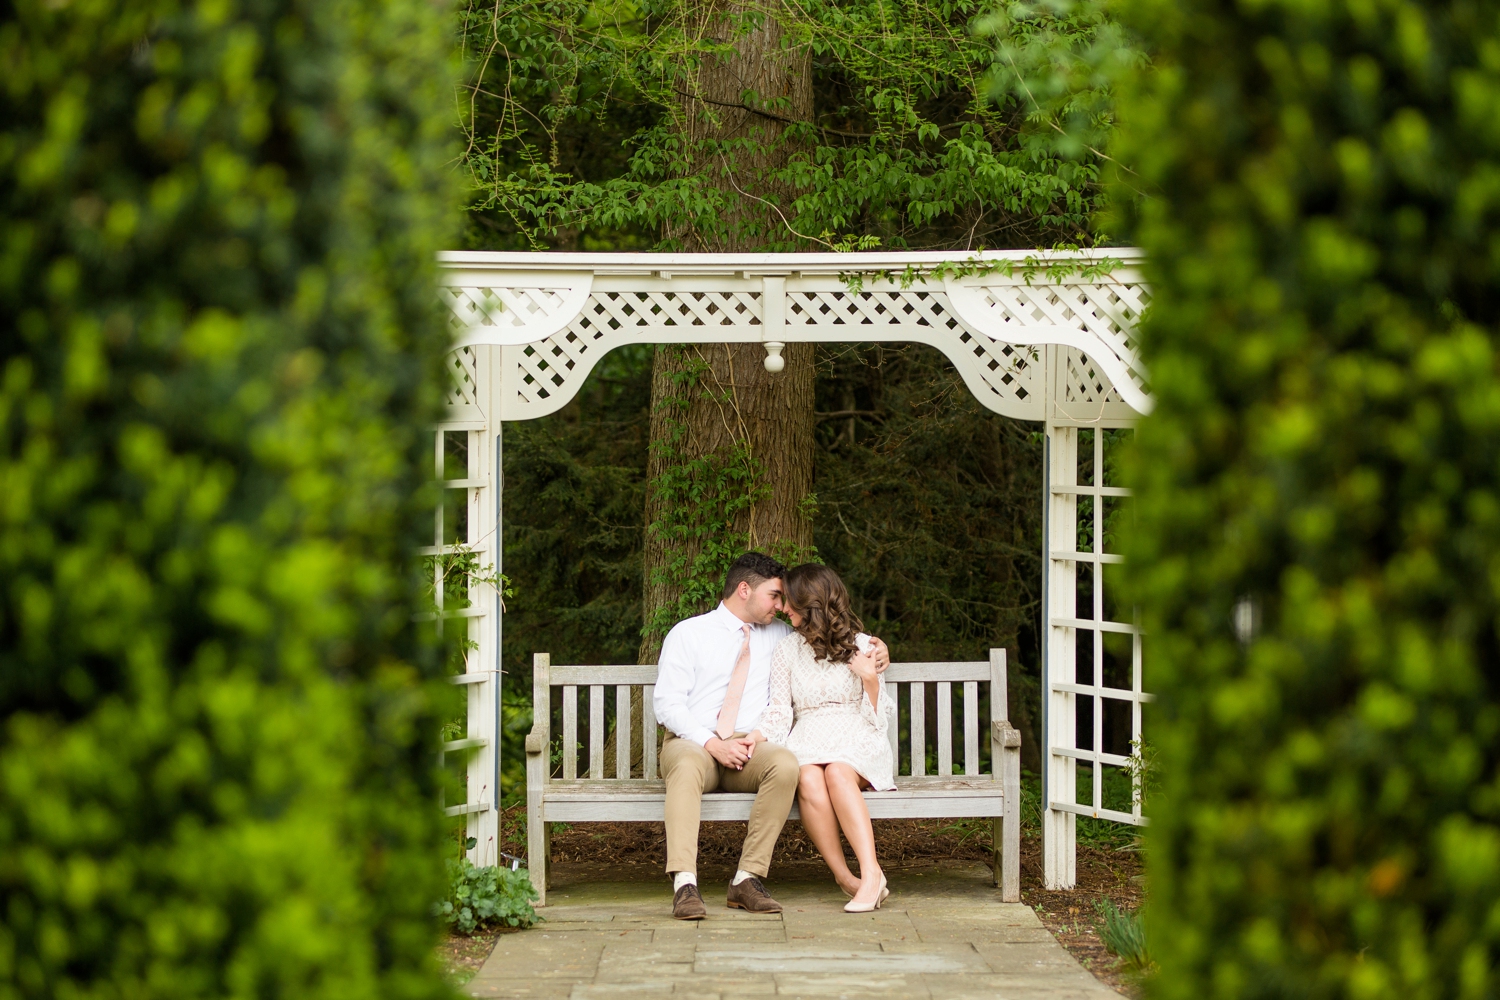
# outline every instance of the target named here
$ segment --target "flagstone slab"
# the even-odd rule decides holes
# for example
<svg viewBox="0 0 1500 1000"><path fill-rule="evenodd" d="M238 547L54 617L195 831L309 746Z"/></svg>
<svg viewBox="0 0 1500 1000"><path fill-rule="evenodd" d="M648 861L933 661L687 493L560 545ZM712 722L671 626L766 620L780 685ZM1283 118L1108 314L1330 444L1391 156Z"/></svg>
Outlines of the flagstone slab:
<svg viewBox="0 0 1500 1000"><path fill-rule="evenodd" d="M564 868L535 929L502 936L481 970L466 987L471 997L588 1000L603 997L691 996L699 1000L766 1000L771 997L844 998L878 997L882 1000L1109 1000L1117 995L1086 971L1055 941L1028 907L1001 902L983 865L963 863L889 872L892 894L881 909L864 915L843 913L845 898L829 880L767 880L767 886L784 907L782 914L754 914L723 908L715 885L705 894L710 916L702 921L677 921L670 917L671 892L665 880L625 882L567 882Z"/></svg>

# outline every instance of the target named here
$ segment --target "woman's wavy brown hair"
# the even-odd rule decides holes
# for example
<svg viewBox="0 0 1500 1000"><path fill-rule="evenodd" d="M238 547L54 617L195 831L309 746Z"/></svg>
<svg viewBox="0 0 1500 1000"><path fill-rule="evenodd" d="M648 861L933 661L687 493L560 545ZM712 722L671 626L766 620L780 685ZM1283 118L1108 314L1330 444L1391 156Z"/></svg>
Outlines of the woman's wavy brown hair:
<svg viewBox="0 0 1500 1000"><path fill-rule="evenodd" d="M859 651L854 637L864 628L861 622L852 612L847 590L838 574L826 566L815 564L803 564L790 570L784 579L787 604L799 614L804 621L798 631L810 645L817 658L836 663L846 663Z"/></svg>

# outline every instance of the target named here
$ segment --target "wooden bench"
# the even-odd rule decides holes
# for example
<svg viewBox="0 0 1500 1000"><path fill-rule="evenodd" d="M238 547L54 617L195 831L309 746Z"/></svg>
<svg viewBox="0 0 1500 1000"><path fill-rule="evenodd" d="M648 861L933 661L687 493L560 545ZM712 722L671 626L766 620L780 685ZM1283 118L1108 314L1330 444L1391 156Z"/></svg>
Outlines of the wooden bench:
<svg viewBox="0 0 1500 1000"><path fill-rule="evenodd" d="M866 793L870 814L877 819L942 818L993 818L993 876L1005 902L1019 901L1020 734L1008 722L1005 649L991 649L989 662L892 663L886 673L887 689L901 711L902 726L893 727L889 737L897 764L896 791ZM540 904L545 906L550 858L548 823L664 821L665 787L657 772L658 726L652 705L657 666L553 666L547 653L534 655L534 725L525 742L527 774L528 863ZM703 820L747 820L754 795L718 792L702 796ZM981 773L980 685L989 686L989 773ZM604 774L606 731L614 723L616 774ZM632 767L632 729L637 720L642 732L642 760ZM587 774L579 772L580 722L586 722ZM954 761L954 715L961 716L961 761ZM632 718L632 688L643 687L638 720ZM588 690L587 718L579 719L579 690ZM909 732L910 754L901 755L898 729ZM931 747L926 730L930 705L935 723ZM935 749L935 773L928 774L929 757ZM560 733L553 733L554 713L560 716ZM952 699L961 692L961 706L955 714ZM614 688L613 705L607 705L607 689ZM800 818L795 803L790 818ZM552 693L561 688L560 705Z"/></svg>

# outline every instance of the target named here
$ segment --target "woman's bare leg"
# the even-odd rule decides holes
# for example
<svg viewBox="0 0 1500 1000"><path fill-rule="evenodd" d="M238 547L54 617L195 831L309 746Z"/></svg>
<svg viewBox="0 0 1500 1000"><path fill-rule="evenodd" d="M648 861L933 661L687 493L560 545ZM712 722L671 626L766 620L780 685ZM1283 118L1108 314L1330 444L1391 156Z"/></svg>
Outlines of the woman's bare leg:
<svg viewBox="0 0 1500 1000"><path fill-rule="evenodd" d="M866 802L860 790L860 777L853 768L845 764L834 762L825 767L824 779L832 806L844 835L853 849L860 866L860 887L854 898L857 903L873 903L877 901L882 873L876 857L873 829Z"/></svg>
<svg viewBox="0 0 1500 1000"><path fill-rule="evenodd" d="M823 765L806 765L800 768L799 777L798 800L802 824L827 864L841 888L851 893L857 890L859 883L845 861L838 823L825 780Z"/></svg>

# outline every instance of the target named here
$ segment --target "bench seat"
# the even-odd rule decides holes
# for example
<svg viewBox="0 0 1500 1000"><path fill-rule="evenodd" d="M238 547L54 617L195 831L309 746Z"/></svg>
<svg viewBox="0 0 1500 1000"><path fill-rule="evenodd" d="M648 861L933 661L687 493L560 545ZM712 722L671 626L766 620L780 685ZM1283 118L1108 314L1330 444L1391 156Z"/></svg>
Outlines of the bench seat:
<svg viewBox="0 0 1500 1000"><path fill-rule="evenodd" d="M988 776L950 778L901 776L896 779L897 789L884 792L866 792L865 797L872 819L898 819L968 817L1004 817L1004 795L1000 783ZM542 819L551 822L660 822L664 820L665 787L662 781L577 780L566 781L550 780L542 806ZM755 795L747 793L714 792L703 795L701 816L704 821L747 821ZM795 801L789 819L801 819Z"/></svg>
<svg viewBox="0 0 1500 1000"><path fill-rule="evenodd" d="M533 728L526 738L528 871L542 906L546 904L551 823L663 822L666 788L657 769L661 732L653 711L656 665L552 666L549 654L537 653L533 665ZM1020 735L1008 722L1005 649L991 649L988 662L891 663L885 675L889 698L909 706L903 722L888 731L894 763L898 765L895 790L864 793L872 819L983 819L992 822L993 875L1004 902L1019 902ZM745 821L755 798L749 793L713 792L702 796L701 818L706 821ZM613 778L605 774L605 740L612 732L614 747ZM981 723L981 689L988 685L989 721ZM587 735L587 777L578 756ZM904 732L911 749L903 760L898 743ZM579 696L587 694L587 716L580 711ZM795 802L788 819L801 819ZM554 732L554 709L562 725ZM612 687L612 706L605 695Z"/></svg>

